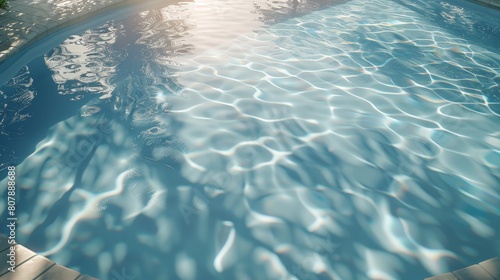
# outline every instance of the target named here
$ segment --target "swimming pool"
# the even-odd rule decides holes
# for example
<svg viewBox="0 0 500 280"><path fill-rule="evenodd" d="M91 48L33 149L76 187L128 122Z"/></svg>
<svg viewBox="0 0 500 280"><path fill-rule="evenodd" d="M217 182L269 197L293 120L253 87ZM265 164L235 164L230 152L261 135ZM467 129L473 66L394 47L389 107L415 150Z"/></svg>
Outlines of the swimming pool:
<svg viewBox="0 0 500 280"><path fill-rule="evenodd" d="M356 0L271 2L201 1L166 4L101 24L71 37L21 68L0 90L5 105L1 114L1 168L15 162L18 174L18 242L66 266L101 279L329 279L420 279L466 266L500 254L500 95L499 12L461 1ZM0 210L4 219L7 201L0 201Z"/></svg>

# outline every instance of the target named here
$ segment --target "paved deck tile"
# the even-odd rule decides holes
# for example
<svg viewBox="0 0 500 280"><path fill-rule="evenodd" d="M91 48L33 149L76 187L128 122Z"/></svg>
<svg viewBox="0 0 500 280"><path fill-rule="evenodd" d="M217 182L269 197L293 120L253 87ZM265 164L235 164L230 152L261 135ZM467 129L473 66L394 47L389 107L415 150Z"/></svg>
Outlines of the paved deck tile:
<svg viewBox="0 0 500 280"><path fill-rule="evenodd" d="M428 278L424 279L427 280L458 280L458 278L454 275L451 273L446 273L441 275Z"/></svg>
<svg viewBox="0 0 500 280"><path fill-rule="evenodd" d="M424 280L500 280L500 258L496 257L491 259L484 261L478 264L472 265L455 271L440 275L432 277L427 278Z"/></svg>
<svg viewBox="0 0 500 280"><path fill-rule="evenodd" d="M10 246L8 243L8 239L5 235L0 235L0 280L72 280L76 279L85 280L97 280L99 279L84 275L78 272L57 264L50 260L42 256L38 255L34 252L18 244L16 245L16 263L15 272L11 272L7 269L10 267L7 262L9 258L8 254Z"/></svg>
<svg viewBox="0 0 500 280"><path fill-rule="evenodd" d="M81 275L80 277L75 280L97 280L99 279L86 275Z"/></svg>
<svg viewBox="0 0 500 280"><path fill-rule="evenodd" d="M477 265L473 265L459 270L453 271L453 273L458 279L463 280L496 280L490 276L481 266Z"/></svg>
<svg viewBox="0 0 500 280"><path fill-rule="evenodd" d="M36 254L32 251L24 247L17 244L16 247L15 253L16 257L16 268L21 265L26 261L35 256ZM0 279L3 280L3 278L1 278L4 274L8 273L8 269L9 267L7 263L10 257L6 254L10 251L8 249L7 251L3 251L0 255L0 262L1 264L0 269Z"/></svg>
<svg viewBox="0 0 500 280"><path fill-rule="evenodd" d="M42 274L54 265L55 263L44 257L37 255L23 263L18 267L16 267L15 272L9 272L1 276L0 275L0 280L29 280L34 279L41 274Z"/></svg>
<svg viewBox="0 0 500 280"><path fill-rule="evenodd" d="M500 258L496 257L479 263L479 265L487 271L491 276L495 278L495 280L500 280Z"/></svg>
<svg viewBox="0 0 500 280"><path fill-rule="evenodd" d="M43 274L33 280L45 280L64 279L71 280L75 279L81 275L81 274L75 271L59 265L56 264L53 266Z"/></svg>

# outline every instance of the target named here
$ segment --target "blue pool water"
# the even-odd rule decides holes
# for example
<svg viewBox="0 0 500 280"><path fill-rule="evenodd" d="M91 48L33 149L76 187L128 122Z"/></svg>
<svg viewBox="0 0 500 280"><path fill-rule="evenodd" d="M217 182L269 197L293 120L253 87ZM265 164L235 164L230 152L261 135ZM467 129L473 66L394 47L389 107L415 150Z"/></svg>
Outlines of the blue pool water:
<svg viewBox="0 0 500 280"><path fill-rule="evenodd" d="M0 161L3 179L7 164L17 164L18 202L18 242L66 266L101 279L249 279L420 279L466 266L500 254L500 19L500 12L460 1L353 0L349 1L236 2L183 2L144 10L73 35L22 68L0 90L3 106L1 110ZM6 218L6 199L0 201L0 214Z"/></svg>

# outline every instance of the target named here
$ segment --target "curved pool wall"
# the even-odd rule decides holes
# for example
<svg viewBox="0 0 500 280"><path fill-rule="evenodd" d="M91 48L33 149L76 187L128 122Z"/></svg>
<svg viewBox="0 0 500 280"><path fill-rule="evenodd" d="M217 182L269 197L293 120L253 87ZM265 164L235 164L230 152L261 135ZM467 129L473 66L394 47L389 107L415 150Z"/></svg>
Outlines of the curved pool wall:
<svg viewBox="0 0 500 280"><path fill-rule="evenodd" d="M132 3L132 1L116 0L105 0L97 2L91 1L74 1L52 0L41 3L36 1L25 0L19 1L9 1L6 6L0 9L0 15L2 19L2 24L0 27L0 61L2 61L35 42L63 28L80 23L99 14L110 11L124 5Z"/></svg>
<svg viewBox="0 0 500 280"><path fill-rule="evenodd" d="M487 6L498 9L500 9L500 0L473 0L473 2L480 3Z"/></svg>
<svg viewBox="0 0 500 280"><path fill-rule="evenodd" d="M415 1L381 1L350 1L258 28L256 32L247 32L215 46L195 48L217 33L197 33L188 6L173 5L160 9L151 9L72 36L51 51L31 62L0 89L9 109L1 118L16 121L2 126L4 134L17 138L5 150L16 150L15 142L22 143L28 127L40 127L37 139L18 151L19 191L19 242L63 265L102 279L130 276L143 279L419 279L446 272L499 255L500 203L499 81L500 65L495 27L500 25L491 12L464 2L426 2L431 13L424 13ZM51 118L43 124L41 118L49 111ZM5 201L0 202L4 217ZM182 18L167 18L174 13Z"/></svg>
<svg viewBox="0 0 500 280"><path fill-rule="evenodd" d="M0 59L0 84L3 85L13 77L21 68L40 55L48 52L71 35L76 34L80 34L87 30L103 24L111 18L118 20L126 17L135 11L158 5L159 0L142 1L134 0L111 0L108 5L100 7L91 11L80 11L77 16L67 20L60 19L58 23L53 23L49 25L44 22L43 17L31 8L24 13L30 13L22 16L19 20L24 20L24 16L34 26L40 25L39 29L47 30L36 36L28 36L28 38L21 38L27 41L20 46L11 49L8 54ZM22 5L12 13L23 13L24 6ZM172 0L162 4L172 4L178 1ZM53 16L64 16L64 14L57 14L55 11ZM6 19L4 24L16 20ZM10 49L1 49L0 51L8 51ZM21 32L20 29L14 32ZM81 2L80 6L85 6ZM37 18L41 18L37 23Z"/></svg>

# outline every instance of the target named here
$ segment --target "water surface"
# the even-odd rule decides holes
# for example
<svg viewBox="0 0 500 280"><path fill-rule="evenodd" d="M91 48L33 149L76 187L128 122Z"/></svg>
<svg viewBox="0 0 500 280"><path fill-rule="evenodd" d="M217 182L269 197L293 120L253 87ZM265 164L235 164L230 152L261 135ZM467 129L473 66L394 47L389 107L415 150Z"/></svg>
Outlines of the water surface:
<svg viewBox="0 0 500 280"><path fill-rule="evenodd" d="M199 1L150 9L121 20L115 20L72 37L23 68L10 82L0 88L5 102L2 127L2 166L15 162L19 173L18 242L62 264L105 280L134 275L138 279L419 279L453 270L499 255L500 203L500 125L498 27L500 23L490 12L469 3L432 1L419 6L413 2L381 0L321 3L312 1L241 7L231 1L219 6ZM211 7L225 7L218 16L228 21L224 26L208 20ZM235 25L239 15L249 14L248 25ZM233 22L238 30L214 36Z"/></svg>

